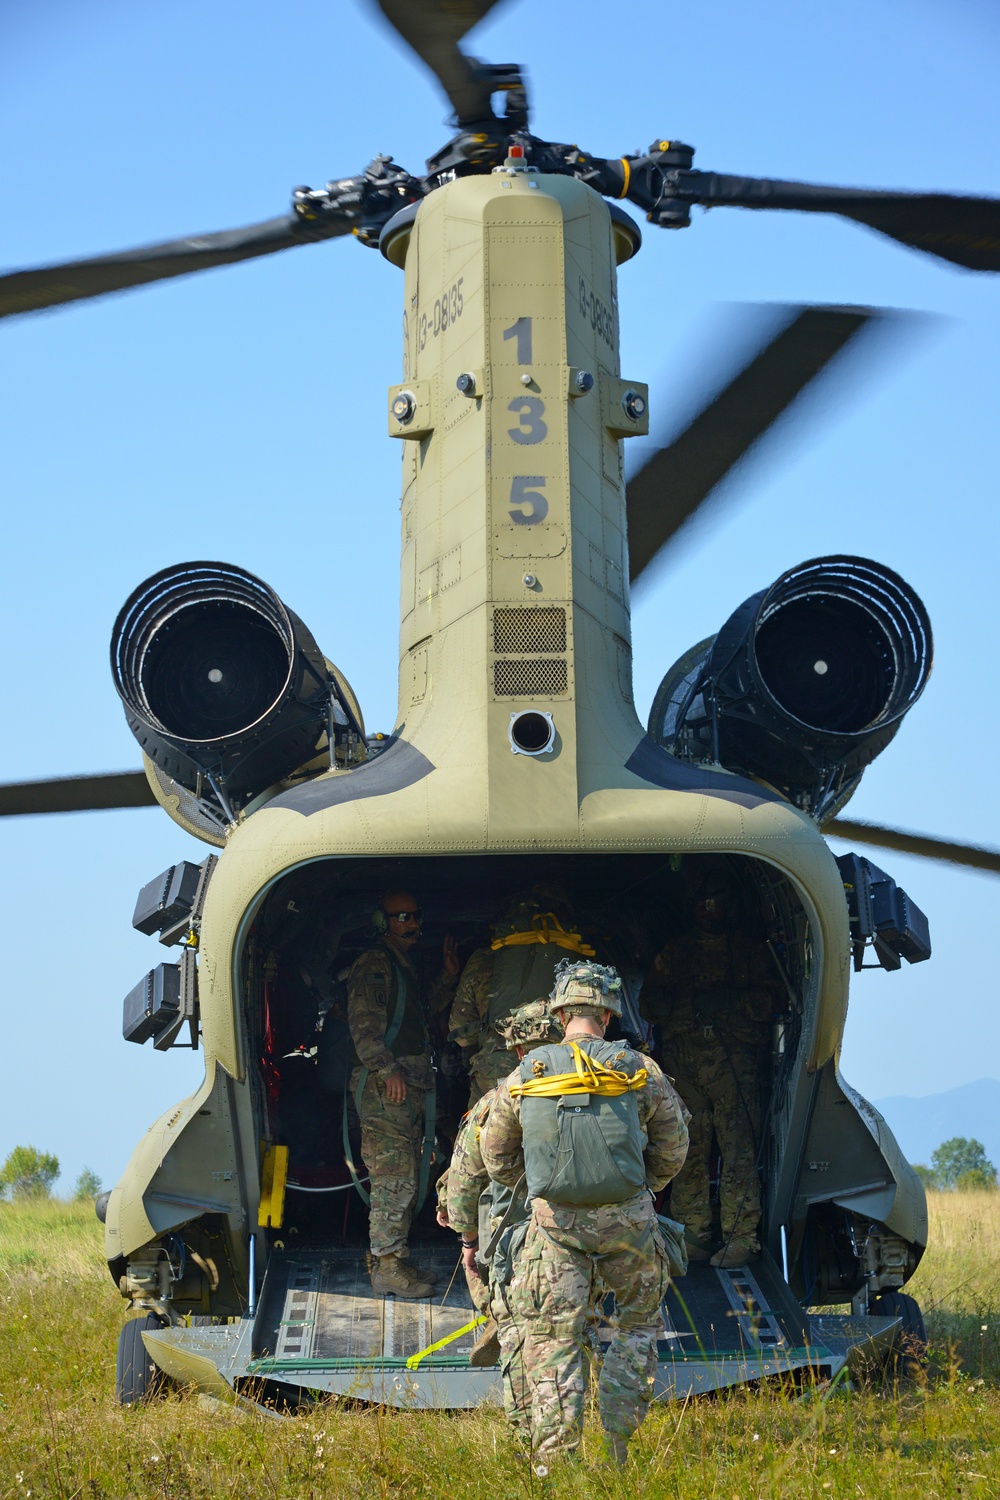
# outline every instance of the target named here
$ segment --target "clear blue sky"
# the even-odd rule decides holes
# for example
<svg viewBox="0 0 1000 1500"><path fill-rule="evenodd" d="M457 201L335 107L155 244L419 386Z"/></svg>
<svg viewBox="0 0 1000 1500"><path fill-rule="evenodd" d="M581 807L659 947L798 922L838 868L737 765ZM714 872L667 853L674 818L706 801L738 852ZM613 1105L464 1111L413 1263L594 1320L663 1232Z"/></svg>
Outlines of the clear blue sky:
<svg viewBox="0 0 1000 1500"><path fill-rule="evenodd" d="M107 671L109 628L130 589L160 566L197 557L227 559L261 574L306 621L358 690L370 728L391 728L396 702L398 448L384 435L384 388L400 377L401 276L375 253L343 241L3 326L0 460L5 526L2 780L135 766L137 757ZM921 592L935 624L937 665L924 697L852 802L852 815L1000 846L994 767L1000 735L996 682L1000 279L954 270L836 219L716 210L679 235L648 229L643 253L620 275L623 373L651 382L653 422L684 412L706 380L705 360L724 338L726 303L785 299L890 305L937 314L930 328L867 377L859 369L798 434L731 485L725 513L686 544L634 612L637 700L643 713L663 672L687 646L714 631L741 600L800 559L853 551L892 565ZM379 150L417 169L446 140L446 107L435 86L362 1L49 0L0 10L0 265L13 268L261 220L284 210L292 186L356 172ZM703 168L862 185L1000 192L1000 16L974 0L847 0L824 6L793 0L677 0L672 6L511 2L473 38L482 56L529 65L537 133L614 156L666 134L695 143ZM58 1153L67 1187L85 1162L113 1183L141 1131L200 1077L200 1060L122 1042L121 997L164 953L129 927L137 888L175 859L202 855L158 810L5 821L3 840L5 1077L0 1108L0 1157L21 1141ZM936 954L922 967L862 976L853 993L844 1051L844 1074L869 1097L932 1092L999 1071L1000 1017L992 947L1000 882L885 854L884 863L930 915Z"/></svg>

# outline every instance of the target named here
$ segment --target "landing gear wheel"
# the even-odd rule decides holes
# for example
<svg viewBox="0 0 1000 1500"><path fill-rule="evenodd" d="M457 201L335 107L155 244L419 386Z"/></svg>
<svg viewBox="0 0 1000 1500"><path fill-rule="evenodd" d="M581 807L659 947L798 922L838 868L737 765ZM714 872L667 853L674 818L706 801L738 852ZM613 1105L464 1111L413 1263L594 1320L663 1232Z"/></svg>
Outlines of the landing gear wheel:
<svg viewBox="0 0 1000 1500"><path fill-rule="evenodd" d="M894 1368L899 1375L913 1377L923 1372L927 1364L928 1342L924 1322L919 1305L913 1297L900 1291L888 1290L880 1293L868 1303L870 1315L898 1317L902 1322L896 1337L888 1368Z"/></svg>
<svg viewBox="0 0 1000 1500"><path fill-rule="evenodd" d="M151 1312L144 1317L131 1319L124 1324L119 1337L116 1366L116 1396L119 1404L125 1406L148 1401L163 1393L168 1380L155 1364L142 1341L142 1332L163 1328L164 1320Z"/></svg>

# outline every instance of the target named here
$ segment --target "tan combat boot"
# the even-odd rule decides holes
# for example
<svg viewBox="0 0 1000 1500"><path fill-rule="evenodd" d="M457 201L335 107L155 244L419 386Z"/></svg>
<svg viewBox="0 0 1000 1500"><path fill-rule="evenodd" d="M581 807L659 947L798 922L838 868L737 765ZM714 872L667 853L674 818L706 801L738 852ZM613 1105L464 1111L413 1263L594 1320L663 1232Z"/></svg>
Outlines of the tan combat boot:
<svg viewBox="0 0 1000 1500"><path fill-rule="evenodd" d="M501 1352L497 1326L493 1318L489 1317L482 1329L468 1356L469 1364L475 1367L488 1367L496 1365L499 1361Z"/></svg>
<svg viewBox="0 0 1000 1500"><path fill-rule="evenodd" d="M711 1246L693 1235L685 1234L685 1244L689 1262L698 1262L709 1261L711 1254Z"/></svg>
<svg viewBox="0 0 1000 1500"><path fill-rule="evenodd" d="M423 1279L408 1263L395 1254L373 1257L371 1277L373 1290L377 1296L393 1296L406 1300L419 1300L430 1296L434 1290L432 1282Z"/></svg>
<svg viewBox="0 0 1000 1500"><path fill-rule="evenodd" d="M733 1269L743 1267L760 1259L760 1247L756 1239L733 1238L721 1250L711 1257L711 1266L723 1269Z"/></svg>

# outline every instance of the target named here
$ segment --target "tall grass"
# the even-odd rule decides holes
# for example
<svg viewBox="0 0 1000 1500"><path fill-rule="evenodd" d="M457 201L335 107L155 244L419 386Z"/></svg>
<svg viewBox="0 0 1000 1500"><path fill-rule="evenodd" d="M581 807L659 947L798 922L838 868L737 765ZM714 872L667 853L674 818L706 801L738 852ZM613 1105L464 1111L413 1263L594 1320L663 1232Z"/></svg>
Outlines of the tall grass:
<svg viewBox="0 0 1000 1500"><path fill-rule="evenodd" d="M927 1307L933 1355L930 1381L900 1389L742 1392L655 1408L622 1472L606 1468L599 1459L597 1423L590 1417L582 1460L539 1481L497 1411L419 1414L329 1404L284 1423L220 1407L181 1392L146 1408L120 1410L113 1400L114 1351L124 1307L103 1263L100 1234L90 1204L0 1204L0 1496L96 1500L149 1496L172 1500L406 1496L418 1500L501 1500L507 1496L674 1497L678 1500L756 1500L785 1498L1000 1496L1000 1371L995 1326L1000 1320L1000 1194L941 1194L931 1199L931 1247L910 1288Z"/></svg>

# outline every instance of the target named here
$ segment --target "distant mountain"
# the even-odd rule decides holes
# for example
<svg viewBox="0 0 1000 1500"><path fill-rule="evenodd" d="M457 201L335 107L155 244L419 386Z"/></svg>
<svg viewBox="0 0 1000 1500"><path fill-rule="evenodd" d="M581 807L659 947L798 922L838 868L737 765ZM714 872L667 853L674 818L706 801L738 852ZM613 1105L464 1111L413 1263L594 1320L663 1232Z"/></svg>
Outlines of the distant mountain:
<svg viewBox="0 0 1000 1500"><path fill-rule="evenodd" d="M955 1137L975 1138L982 1143L991 1162L1000 1169L1000 1079L984 1078L947 1091L919 1098L895 1096L872 1101L887 1122L907 1159L912 1163L929 1164L932 1152L945 1140Z"/></svg>

